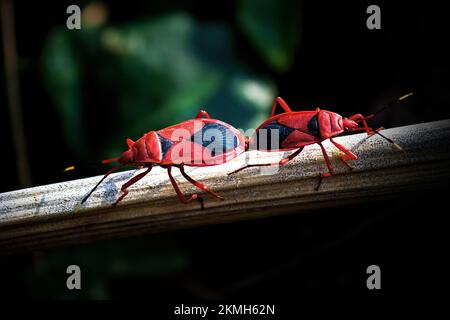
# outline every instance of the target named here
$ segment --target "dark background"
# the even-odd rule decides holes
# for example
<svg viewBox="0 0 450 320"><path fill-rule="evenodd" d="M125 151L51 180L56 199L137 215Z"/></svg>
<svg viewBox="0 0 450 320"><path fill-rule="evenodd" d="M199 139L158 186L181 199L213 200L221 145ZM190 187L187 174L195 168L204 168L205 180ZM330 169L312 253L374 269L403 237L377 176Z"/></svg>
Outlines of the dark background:
<svg viewBox="0 0 450 320"><path fill-rule="evenodd" d="M249 107L231 92L227 80L217 91L204 93L181 107L168 98L179 91L157 88L135 104L127 100L127 92L143 83L177 83L176 70L168 75L152 71L143 75L127 71L141 68L132 58L123 60L101 48L101 40L96 33L110 26L133 33L141 27L135 21L158 23L158 19L181 11L195 23L198 42L193 41L194 55L207 61L207 66L231 82L243 74L268 85L268 94L281 96L295 109L322 107L344 115L373 112L391 100L412 90L414 97L382 114L374 124L390 127L449 118L449 85L448 14L450 7L448 1L430 1L425 4L396 2L268 1L241 1L204 2L198 1L158 1L108 2L106 6L109 13L107 21L86 37L67 30L62 42L69 46L65 49L50 34L64 27L67 5L75 3L15 1L16 34L24 125L33 186L98 174L103 171L88 164L115 154L124 147L124 137L138 138L140 130L138 119L141 112L150 131L171 124L173 120L190 118L202 104L213 116L247 129L254 123L249 120L250 114L267 115L270 108ZM211 226L122 240L0 257L1 292L9 298L151 298L180 299L251 298L265 300L296 299L299 295L381 294L368 291L365 285L367 265L378 264L382 271L382 294L411 295L438 292L444 288L446 241L443 218L446 190L429 189L394 200L216 226ZM15 156L5 90L6 76L1 68L0 107L3 176L0 191L10 191L20 187L15 171ZM58 95L64 70L55 76L52 63L53 56L64 56L68 47L74 54L80 74L78 87L67 91L80 102L72 106ZM83 290L73 293L65 289L65 267L70 264L79 264L83 271ZM382 30L366 29L366 7L377 3L381 8ZM242 18L249 15L260 22L255 36L243 26ZM271 59L258 41L283 53L286 59ZM79 170L63 175L60 170L71 163L78 163ZM281 12L262 24L260 16L271 16L270 12ZM230 52L225 54L221 44L230 44ZM163 114L158 105L167 105L163 116L151 116ZM79 2L82 10L89 2ZM66 129L73 122L73 130ZM123 116L124 109L130 117Z"/></svg>

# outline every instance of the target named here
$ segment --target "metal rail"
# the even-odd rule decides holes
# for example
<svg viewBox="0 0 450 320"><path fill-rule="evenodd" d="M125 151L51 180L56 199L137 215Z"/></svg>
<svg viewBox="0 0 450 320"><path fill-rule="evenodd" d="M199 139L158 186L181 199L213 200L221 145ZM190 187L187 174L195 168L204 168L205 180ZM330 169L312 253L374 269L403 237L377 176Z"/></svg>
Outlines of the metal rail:
<svg viewBox="0 0 450 320"><path fill-rule="evenodd" d="M230 177L226 174L244 165L250 158L251 163L266 163L282 158L280 153L249 152L228 163L214 167L198 168L188 168L187 172L195 179L201 181L224 197L223 202L205 195L205 209L201 211L199 203L195 202L185 205L179 203L164 168L154 168L151 173L131 188L128 196L116 207L111 206L119 194L121 185L135 174L135 170L112 174L82 206L81 200L101 176L19 190L0 194L0 252L6 253L18 250L26 250L62 245L84 243L97 240L125 236L268 216L289 212L299 212L351 203L394 197L407 192L420 190L446 184L450 176L450 120L439 121L384 130L383 134L397 142L404 150L399 150L378 135L367 138L364 133L340 137L335 140L350 148L360 158L350 164L355 168L348 172L337 159L340 153L329 141L323 143L336 168L336 175L325 179L317 192L319 174L327 169L318 145L306 147L300 155L286 166L280 167L278 172L261 172L261 168L250 168ZM198 192L174 169L174 174L182 190L187 193Z"/></svg>

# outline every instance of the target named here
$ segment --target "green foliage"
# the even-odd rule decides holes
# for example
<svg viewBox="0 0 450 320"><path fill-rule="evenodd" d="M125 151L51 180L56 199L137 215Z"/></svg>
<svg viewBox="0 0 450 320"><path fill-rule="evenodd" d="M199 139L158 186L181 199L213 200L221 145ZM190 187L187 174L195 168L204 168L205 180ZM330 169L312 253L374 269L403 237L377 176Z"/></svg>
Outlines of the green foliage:
<svg viewBox="0 0 450 320"><path fill-rule="evenodd" d="M81 30L75 35L58 29L50 35L44 53L44 77L49 92L60 114L66 140L70 148L81 157L92 157L93 152L97 157L115 156L124 150L124 137L139 138L143 133L192 118L200 108L206 109L212 117L232 123L236 127L245 129L255 125L267 109L275 95L275 88L271 80L251 71L239 61L233 43L233 35L226 25L221 23L198 23L186 14L176 13L156 18L127 23L119 26L110 26ZM95 138L95 148L91 146Z"/></svg>
<svg viewBox="0 0 450 320"><path fill-rule="evenodd" d="M276 71L280 72L287 71L293 63L295 52L300 42L300 23L301 19L300 12L300 0L288 0L284 1L274 0L241 0L238 12L238 19L240 26L245 34L268 65Z"/></svg>
<svg viewBox="0 0 450 320"><path fill-rule="evenodd" d="M81 113L81 90L80 86L81 76L81 68L72 39L68 33L63 30L59 29L54 31L49 35L50 40L44 50L43 54L44 80L54 104L63 122L63 131L67 144L71 146L73 150L79 152L81 148L81 140L76 133L82 131L81 122L82 124Z"/></svg>

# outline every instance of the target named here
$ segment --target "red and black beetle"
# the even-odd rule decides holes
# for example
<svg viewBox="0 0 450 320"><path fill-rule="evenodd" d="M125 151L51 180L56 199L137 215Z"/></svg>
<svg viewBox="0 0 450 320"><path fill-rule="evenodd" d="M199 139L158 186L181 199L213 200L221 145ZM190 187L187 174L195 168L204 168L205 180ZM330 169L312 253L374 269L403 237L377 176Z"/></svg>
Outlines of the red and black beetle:
<svg viewBox="0 0 450 320"><path fill-rule="evenodd" d="M122 194L117 200L114 205L118 204L128 193L128 188L149 173L153 166L160 166L167 169L168 175L179 200L183 203L187 203L195 199L199 200L203 208L203 200L198 194L194 194L188 199L183 195L171 173L172 167L178 167L182 175L192 184L204 191L219 199L224 199L199 182L191 178L184 170L184 166L207 166L218 165L231 160L245 151L245 138L241 132L227 123L210 118L206 111L201 110L195 118L157 131L151 131L145 134L135 142L130 139L126 140L128 148L120 157L103 161L103 163L118 162L117 166L108 171L92 190L83 198L82 203L86 201L92 193L109 174L127 165L147 168L145 171L133 177L121 187Z"/></svg>
<svg viewBox="0 0 450 320"><path fill-rule="evenodd" d="M318 144L322 151L329 172L321 174L321 178L333 175L333 168L325 149L321 143L328 138L338 149L344 153L340 158L342 162L347 168L352 169L346 160L356 160L357 156L340 144L332 139L346 132L352 132L365 131L370 135L375 133L392 143L398 148L401 148L390 139L368 126L366 121L372 118L378 113L385 109L385 107L374 114L367 116L359 114L346 118L336 113L318 108L313 111L292 111L285 101L281 97L277 97L273 105L270 117L257 128L254 135L247 142L247 149L254 147L258 150L263 151L284 151L297 150L287 157L275 163L263 164L250 164L229 174L232 174L249 167L280 165L284 165L298 155L306 145ZM276 108L278 104L283 108L283 113L275 115ZM276 148L271 148L272 144L271 137L276 136L279 140L275 142ZM400 101L412 95L412 92L399 98L392 103ZM272 135L270 130L276 130L278 134ZM266 137L266 141L261 141L260 137ZM261 135L262 130L266 130L266 134Z"/></svg>

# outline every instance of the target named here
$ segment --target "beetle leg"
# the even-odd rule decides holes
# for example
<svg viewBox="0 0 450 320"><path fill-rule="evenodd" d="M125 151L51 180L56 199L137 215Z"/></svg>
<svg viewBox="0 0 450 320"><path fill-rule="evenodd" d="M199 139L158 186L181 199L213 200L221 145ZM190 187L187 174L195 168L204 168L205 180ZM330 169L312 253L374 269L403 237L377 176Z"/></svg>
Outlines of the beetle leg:
<svg viewBox="0 0 450 320"><path fill-rule="evenodd" d="M274 102L273 107L272 105L271 117L273 117L274 116L277 104L278 103L282 108L285 112L292 112L292 111L288 105L281 97L277 97Z"/></svg>
<svg viewBox="0 0 450 320"><path fill-rule="evenodd" d="M330 140L338 149L344 153L344 155L340 157L341 162L350 170L354 169L348 164L348 160L356 160L357 158L357 156L340 144L336 142L331 138L330 139Z"/></svg>
<svg viewBox="0 0 450 320"><path fill-rule="evenodd" d="M352 160L346 155L342 155L341 157L340 155L340 159L342 163L346 166L348 170L353 170L353 168L349 165L348 160Z"/></svg>
<svg viewBox="0 0 450 320"><path fill-rule="evenodd" d="M304 147L302 147L300 148L291 154L287 157L282 159L279 161L274 163L262 164L250 164L238 169L234 171L229 173L228 175L234 174L247 168L253 167L270 166L280 165L279 166L285 165L294 158L302 151Z"/></svg>
<svg viewBox="0 0 450 320"><path fill-rule="evenodd" d="M124 184L123 184L121 188L122 194L116 201L113 205L115 206L128 194L128 190L127 190L130 186L134 184L140 180L147 174L151 171L152 167L147 167L149 168L145 171L135 176L128 181Z"/></svg>
<svg viewBox="0 0 450 320"><path fill-rule="evenodd" d="M184 166L180 164L179 168L182 175L191 183L202 190L221 200L225 199L216 193L210 190L209 189L208 187L197 181L192 178L188 175L186 173L184 170Z"/></svg>
<svg viewBox="0 0 450 320"><path fill-rule="evenodd" d="M198 119L204 117L209 119L211 118L207 112L203 110L200 110L197 114L195 118Z"/></svg>
<svg viewBox="0 0 450 320"><path fill-rule="evenodd" d="M167 167L167 171L171 182L174 189L180 202L186 204L194 200L198 200L200 202L202 211L204 208L203 200L198 194L194 194L188 199L186 199L186 198L181 191L178 186L176 181L173 177L171 173L171 166Z"/></svg>
<svg viewBox="0 0 450 320"><path fill-rule="evenodd" d="M368 135L369 134L373 131L372 130L368 125L366 121L367 120L372 118L375 116L372 114L365 117L361 114L356 114L348 118L353 121L357 122L361 121L363 123L363 127L361 131L366 131Z"/></svg>
<svg viewBox="0 0 450 320"><path fill-rule="evenodd" d="M333 173L333 168L331 164L330 160L326 152L326 151L321 142L318 142L319 145L322 151L327 167L328 168L328 172L326 173L324 173L320 174L324 177L327 177L332 175Z"/></svg>
<svg viewBox="0 0 450 320"><path fill-rule="evenodd" d="M348 157L345 157L346 161L348 159L353 160L357 160L358 157L353 153L349 150L340 144L334 141L333 138L328 139L341 151ZM342 160L342 157L341 158Z"/></svg>
<svg viewBox="0 0 450 320"><path fill-rule="evenodd" d="M331 164L330 160L326 152L326 151L321 142L318 142L319 145L321 149L328 169L328 172L320 174L319 179L319 183L315 189L318 191L322 183L323 178L326 177L333 175L333 168Z"/></svg>

